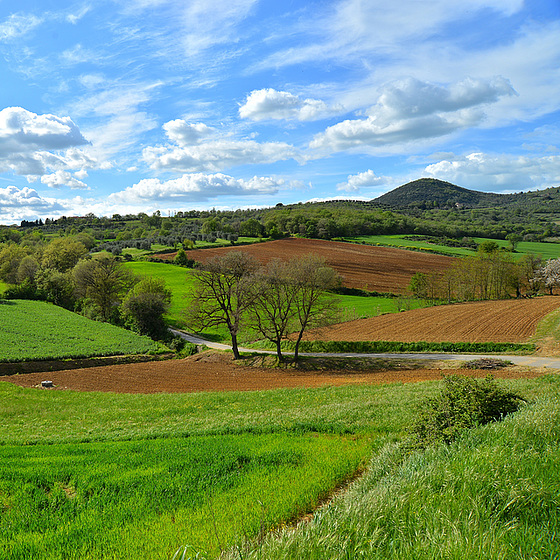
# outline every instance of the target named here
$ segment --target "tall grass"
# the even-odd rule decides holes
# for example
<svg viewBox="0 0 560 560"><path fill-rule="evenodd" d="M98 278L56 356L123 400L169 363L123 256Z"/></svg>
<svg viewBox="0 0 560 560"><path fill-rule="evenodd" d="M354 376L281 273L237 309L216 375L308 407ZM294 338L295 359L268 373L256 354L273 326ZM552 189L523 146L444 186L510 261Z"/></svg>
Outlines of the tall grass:
<svg viewBox="0 0 560 560"><path fill-rule="evenodd" d="M295 530L280 531L243 551L244 559L302 559L310 560L347 559L454 559L459 560L557 558L560 548L558 529L560 522L560 482L558 476L560 465L560 399L555 395L528 406L502 422L475 429L450 447L441 446L408 456L399 445L391 444L373 458L366 476L330 505L317 513L311 522L302 524ZM239 558L236 551L226 558Z"/></svg>

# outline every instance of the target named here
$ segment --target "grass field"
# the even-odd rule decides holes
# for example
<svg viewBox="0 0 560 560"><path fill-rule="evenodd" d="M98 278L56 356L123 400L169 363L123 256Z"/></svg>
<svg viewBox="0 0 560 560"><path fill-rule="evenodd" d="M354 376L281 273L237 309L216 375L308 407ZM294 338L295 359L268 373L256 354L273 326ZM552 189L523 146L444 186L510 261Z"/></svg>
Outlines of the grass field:
<svg viewBox="0 0 560 560"><path fill-rule="evenodd" d="M406 235L379 235L375 236L361 236L345 238L345 240L356 243L376 244L397 247L407 249L421 249L429 251L433 251L452 256L466 256L474 254L473 250L465 248L457 248L420 241L405 239ZM523 255L529 253L542 256L545 260L560 257L560 244L556 243L532 242L520 242L517 247L516 251L513 255L515 259L519 259ZM491 239L501 247L505 248L509 248L509 242L505 240L501 240ZM488 240L483 238L472 238L475 242L480 243Z"/></svg>
<svg viewBox="0 0 560 560"><path fill-rule="evenodd" d="M162 351L163 347L150 339L106 323L96 322L56 306L43 302L23 300L0 301L1 326L0 331L0 362L9 362L117 355L154 353Z"/></svg>
<svg viewBox="0 0 560 560"><path fill-rule="evenodd" d="M454 532L444 528L463 512L466 517L473 508L461 478L461 469L467 469L478 497L489 512L495 503L511 516L494 515L489 526L495 536L507 531L508 519L522 511L538 513L534 523L527 522L513 534L527 535L540 526L559 496L556 481L560 413L533 414L531 423L511 424L503 447L508 450L515 435L515 450L524 461L512 461L513 452L495 454L478 434L461 456L457 450L429 452L407 459L390 450L402 439L420 400L435 393L439 382L415 384L281 390L259 392L140 395L36 391L0 382L0 520L0 558L13 559L169 559L180 546L191 545L191 558L215 558L219 550L235 546L273 526L278 527L315 507L319 499L348 477L373 454L369 475L349 493L345 506L314 517L313 532L328 520L314 542L315 555L300 547L301 531L285 533L292 545L281 544L275 551L262 544L250 553L260 558L341 558L336 551L348 549L345 558L373 557L358 553L378 546L390 558L389 546L408 551L416 541L411 535L417 530L427 551L426 530L433 523L433 539L453 539ZM560 386L557 376L503 383L532 400L557 393ZM546 488L529 471L530 464L544 460L536 475L549 471ZM531 432L543 440L530 451L518 434ZM518 498L511 503L506 491L514 480L519 482L511 490ZM479 524L471 523L471 538L475 532L487 518L481 516ZM485 463L485 479L472 474ZM432 548L432 555L410 557L442 558ZM445 508L438 513L440 493ZM526 474L514 479L515 468ZM509 557L483 554L478 558Z"/></svg>

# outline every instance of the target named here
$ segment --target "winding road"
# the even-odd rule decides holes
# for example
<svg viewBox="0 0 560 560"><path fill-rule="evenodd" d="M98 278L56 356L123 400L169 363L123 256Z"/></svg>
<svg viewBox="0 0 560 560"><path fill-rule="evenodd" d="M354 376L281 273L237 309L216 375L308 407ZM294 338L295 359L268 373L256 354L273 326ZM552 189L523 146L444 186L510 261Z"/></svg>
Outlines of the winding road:
<svg viewBox="0 0 560 560"><path fill-rule="evenodd" d="M560 357L553 357L526 355L466 354L444 353L305 353L301 352L300 356L323 357L345 357L391 359L408 359L432 361L441 361L445 360L454 361L468 361L477 358L494 358L498 357L511 362L516 365L541 368L560 369ZM192 343L200 345L204 345L210 348L221 350L231 350L231 346L226 344L212 342L182 331L174 329L169 329L175 334ZM275 354L275 351L250 349L240 347L238 351L243 352L269 354Z"/></svg>

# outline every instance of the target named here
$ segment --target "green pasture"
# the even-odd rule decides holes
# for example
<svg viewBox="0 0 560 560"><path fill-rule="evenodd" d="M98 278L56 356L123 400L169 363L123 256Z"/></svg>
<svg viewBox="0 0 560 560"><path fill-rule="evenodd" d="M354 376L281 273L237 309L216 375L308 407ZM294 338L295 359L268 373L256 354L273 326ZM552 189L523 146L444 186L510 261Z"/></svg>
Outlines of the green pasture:
<svg viewBox="0 0 560 560"><path fill-rule="evenodd" d="M419 241L405 239L406 235L377 235L375 236L366 236L348 237L344 239L350 242L357 243L376 244L386 246L391 246L406 249L418 249L440 253L452 256L465 256L472 255L475 251L465 248L446 247L448 246ZM560 257L560 243L532 242L521 242L517 245L516 252L512 254L516 260L525 254L541 255L544 260ZM509 241L496 239L472 238L475 242L480 243L487 241L493 241L501 247L508 249L510 246Z"/></svg>
<svg viewBox="0 0 560 560"><path fill-rule="evenodd" d="M116 355L153 353L162 351L163 347L149 338L138 335L132 332L106 323L96 322L57 306L45 302L22 300L1 300L0 305L0 361L9 362Z"/></svg>
<svg viewBox="0 0 560 560"><path fill-rule="evenodd" d="M239 558L340 558L334 550L347 550L345 558L376 557L358 552L382 545L386 557L392 557L387 547L408 550L414 543L410 530L423 535L432 522L439 540L456 533L445 529L452 516L471 513L474 499L462 490L467 480L490 511L494 503L510 508L513 516L525 508L539 508L535 523L510 533L524 535L540 526L558 496L558 445L559 414L533 415L531 422L509 425L503 448L513 445L516 453L492 453L492 447L476 434L463 455L438 451L406 457L394 451L405 436L420 401L436 393L440 382L273 390L258 392L136 395L24 389L5 382L0 384L0 552L2 559L169 559L180 546L190 546L186 558L216 558L219 551L234 548ZM324 528L313 540L314 553L300 547L303 530L289 531L284 537L295 541L269 549L271 538L246 551L242 542L282 526L315 508L338 484L352 476L371 457L369 474L336 502L347 504L313 517L312 530ZM559 393L560 384L556 375L536 379L504 381L506 386L523 394L530 401ZM521 437L531 432L538 443L529 450ZM473 463L486 465L484 480L477 476ZM495 523L487 526L499 536L500 515L494 515ZM508 482L513 493L524 491L513 503L507 495ZM542 472L549 471L547 488L539 485ZM516 452L523 458L524 468L517 470ZM493 488L506 493L496 503ZM529 466L544 461L530 476ZM445 508L436 512L441 493Z"/></svg>
<svg viewBox="0 0 560 560"><path fill-rule="evenodd" d="M193 283L190 269L185 268L170 264L142 261L123 263L126 268L139 275L160 277L165 280L167 288L172 291L172 299L170 309L166 317L169 324L181 328L186 328L184 313L188 305L188 299L192 291ZM402 309L416 308L424 306L425 302L415 299L372 297L345 295L339 296L341 304L341 320L346 321L358 318L374 316L386 313L394 313ZM227 330L215 328L202 333L212 340L228 340Z"/></svg>

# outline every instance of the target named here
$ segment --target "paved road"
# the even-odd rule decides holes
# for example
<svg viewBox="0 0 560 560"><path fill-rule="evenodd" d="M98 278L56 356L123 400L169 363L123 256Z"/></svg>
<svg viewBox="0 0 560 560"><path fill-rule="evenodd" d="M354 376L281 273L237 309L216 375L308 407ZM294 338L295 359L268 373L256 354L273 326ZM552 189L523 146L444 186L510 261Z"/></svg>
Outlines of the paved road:
<svg viewBox="0 0 560 560"><path fill-rule="evenodd" d="M501 354L497 355L438 353L300 353L300 355L305 356L319 357L323 356L338 357L357 357L387 359L407 359L433 361L451 360L460 361L467 361L478 358L497 358L507 360L517 365L521 365L529 367L546 367L552 369L560 369L560 358L552 357L508 355ZM205 345L210 348L222 350L231 350L231 346L229 345L208 341L196 336L174 329L170 329L173 333L180 336L190 342L201 345ZM261 350L249 349L240 347L238 351L243 352L270 354L275 354L275 351L269 350Z"/></svg>

